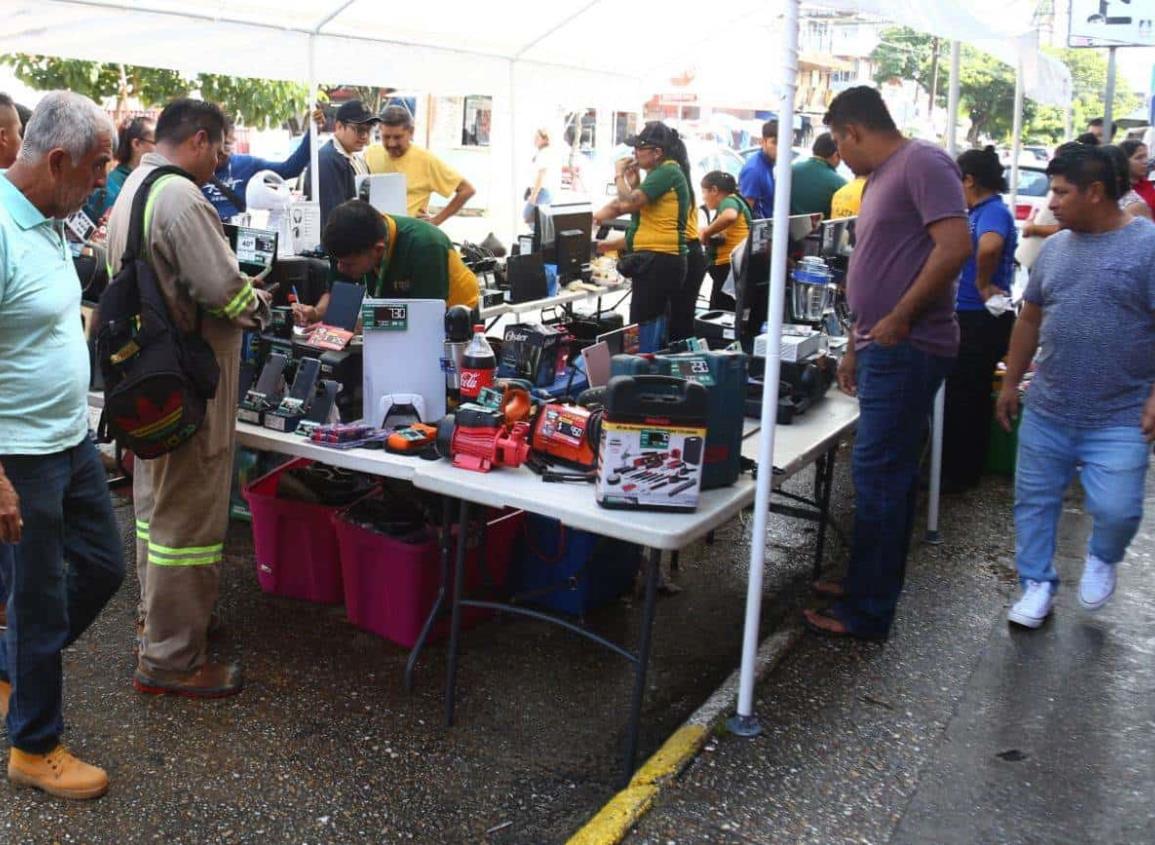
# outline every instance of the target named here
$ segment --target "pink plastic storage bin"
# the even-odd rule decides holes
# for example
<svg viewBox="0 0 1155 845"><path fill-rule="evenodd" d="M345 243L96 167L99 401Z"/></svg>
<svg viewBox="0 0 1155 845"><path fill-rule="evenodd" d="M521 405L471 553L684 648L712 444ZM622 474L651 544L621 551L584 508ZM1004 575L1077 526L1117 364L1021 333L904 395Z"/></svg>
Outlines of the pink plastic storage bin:
<svg viewBox="0 0 1155 845"><path fill-rule="evenodd" d="M243 493L251 512L257 576L261 589L268 593L323 604L340 604L343 599L342 575L337 540L332 518L338 509L311 503L277 498L278 479L288 469L311 464L308 459L298 459L282 465L245 487Z"/></svg>
<svg viewBox="0 0 1155 845"><path fill-rule="evenodd" d="M339 512L333 519L340 551L346 611L349 619L356 626L408 648L416 643L425 620L436 599L440 578L439 545L433 530L426 542L415 544L405 543L346 521ZM520 531L524 514L520 511L491 512L486 533L486 567L492 583L499 588L505 586L510 565L512 548ZM471 534L465 563L466 581L465 596L477 596L486 582L479 564L479 536ZM463 625L470 626L493 614L483 609L463 608ZM447 614L432 628L430 641L444 637L448 632ZM446 614L450 610L447 593Z"/></svg>

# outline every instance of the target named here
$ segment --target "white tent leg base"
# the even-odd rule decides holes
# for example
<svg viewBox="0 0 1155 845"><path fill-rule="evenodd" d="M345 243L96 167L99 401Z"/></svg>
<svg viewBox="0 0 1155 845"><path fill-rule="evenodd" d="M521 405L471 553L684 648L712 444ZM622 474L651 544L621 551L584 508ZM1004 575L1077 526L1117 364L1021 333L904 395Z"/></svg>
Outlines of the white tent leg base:
<svg viewBox="0 0 1155 845"><path fill-rule="evenodd" d="M923 541L927 544L932 545L943 545L943 540L939 530L928 530Z"/></svg>
<svg viewBox="0 0 1155 845"><path fill-rule="evenodd" d="M762 728L756 716L753 715L745 716L735 714L727 720L726 725L729 732L737 736L745 738L751 738L759 736L762 732Z"/></svg>

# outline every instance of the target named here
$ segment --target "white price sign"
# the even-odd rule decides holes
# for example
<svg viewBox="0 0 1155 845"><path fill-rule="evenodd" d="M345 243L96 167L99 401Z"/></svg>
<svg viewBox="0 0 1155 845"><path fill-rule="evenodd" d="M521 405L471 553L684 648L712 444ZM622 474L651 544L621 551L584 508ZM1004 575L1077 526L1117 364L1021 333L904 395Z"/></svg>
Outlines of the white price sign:
<svg viewBox="0 0 1155 845"><path fill-rule="evenodd" d="M1071 0L1068 43L1072 47L1123 46L1155 46L1155 0Z"/></svg>
<svg viewBox="0 0 1155 845"><path fill-rule="evenodd" d="M319 203L299 200L292 203L288 212L293 252L299 254L317 249L321 240Z"/></svg>

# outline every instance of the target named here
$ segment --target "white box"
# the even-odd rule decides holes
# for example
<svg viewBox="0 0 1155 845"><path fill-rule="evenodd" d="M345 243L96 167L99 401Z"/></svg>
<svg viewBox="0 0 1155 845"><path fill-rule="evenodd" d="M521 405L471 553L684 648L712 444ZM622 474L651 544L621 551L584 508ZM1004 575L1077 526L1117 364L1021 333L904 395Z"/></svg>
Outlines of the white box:
<svg viewBox="0 0 1155 845"><path fill-rule="evenodd" d="M393 394L418 394L424 399L425 418L421 422L436 424L446 413L446 378L440 362L443 354L445 301L441 300L409 299L390 300L366 298L362 302L363 342L363 422L375 426L381 426L385 408L382 399ZM394 319L382 320L391 314Z"/></svg>
<svg viewBox="0 0 1155 845"><path fill-rule="evenodd" d="M804 326L784 325L780 346L780 360L788 362L797 362L804 361L817 354L821 351L821 333ZM761 334L755 338L753 353L755 357L766 358L767 334Z"/></svg>

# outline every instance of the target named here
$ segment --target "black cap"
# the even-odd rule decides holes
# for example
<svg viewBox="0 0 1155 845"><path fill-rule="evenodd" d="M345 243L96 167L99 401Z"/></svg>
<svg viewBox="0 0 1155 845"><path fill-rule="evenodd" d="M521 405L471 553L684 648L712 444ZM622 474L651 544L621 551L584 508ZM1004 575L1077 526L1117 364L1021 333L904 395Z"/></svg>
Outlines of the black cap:
<svg viewBox="0 0 1155 845"><path fill-rule="evenodd" d="M447 338L451 342L461 343L469 340L474 323L470 309L462 305L458 305L447 308L444 319L444 328Z"/></svg>
<svg viewBox="0 0 1155 845"><path fill-rule="evenodd" d="M355 124L376 123L380 121L380 117L368 110L360 100L351 100L341 104L336 113L336 121L348 124Z"/></svg>
<svg viewBox="0 0 1155 845"><path fill-rule="evenodd" d="M642 130L635 135L626 138L625 143L630 147L648 146L659 147L665 150L670 148L672 144L678 137L678 132L659 121L652 121L646 123Z"/></svg>

